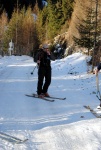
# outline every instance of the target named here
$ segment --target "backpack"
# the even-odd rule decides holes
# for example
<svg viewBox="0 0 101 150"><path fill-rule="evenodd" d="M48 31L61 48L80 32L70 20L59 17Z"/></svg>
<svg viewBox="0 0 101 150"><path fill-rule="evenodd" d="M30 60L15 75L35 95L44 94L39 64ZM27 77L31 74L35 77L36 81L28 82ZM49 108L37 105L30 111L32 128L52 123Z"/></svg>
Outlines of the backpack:
<svg viewBox="0 0 101 150"><path fill-rule="evenodd" d="M42 52L42 49L39 49L35 51L33 55L33 60L36 64L37 62L37 61Z"/></svg>

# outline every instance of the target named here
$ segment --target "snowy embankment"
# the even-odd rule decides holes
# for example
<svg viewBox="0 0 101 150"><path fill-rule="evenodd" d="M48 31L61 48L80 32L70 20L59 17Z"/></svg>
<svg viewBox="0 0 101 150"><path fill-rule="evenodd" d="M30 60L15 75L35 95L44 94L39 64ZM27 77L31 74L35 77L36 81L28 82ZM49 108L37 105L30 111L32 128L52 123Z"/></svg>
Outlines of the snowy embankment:
<svg viewBox="0 0 101 150"><path fill-rule="evenodd" d="M101 120L94 117L88 110L83 107L85 105L89 105L96 108L96 106L100 104L96 96L96 78L94 74L87 74L86 56L80 53L76 53L71 55L66 58L52 62L52 81L49 90L50 95L61 97L66 97L66 100L56 100L53 102L47 102L42 100L29 97L26 97L25 94L30 94L36 92L37 82L37 68L32 76L31 73L36 64L33 61L31 57L25 56L14 56L4 57L0 59L0 114L0 132L6 133L13 136L17 137L21 139L30 139L25 143L19 144L15 144L4 139L0 138L0 150L101 150L101 141L100 143L101 136ZM101 77L99 73L99 78Z"/></svg>

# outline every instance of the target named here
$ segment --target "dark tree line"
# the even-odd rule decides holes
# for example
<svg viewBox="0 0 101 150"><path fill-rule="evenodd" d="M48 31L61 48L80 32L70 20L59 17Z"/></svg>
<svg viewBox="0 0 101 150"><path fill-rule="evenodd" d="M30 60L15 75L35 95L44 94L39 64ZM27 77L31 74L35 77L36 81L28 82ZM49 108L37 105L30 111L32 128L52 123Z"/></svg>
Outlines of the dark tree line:
<svg viewBox="0 0 101 150"><path fill-rule="evenodd" d="M11 18L13 12L15 7L17 7L17 2L18 4L20 9L23 8L24 5L26 9L27 9L29 5L33 8L35 6L36 2L37 2L40 9L42 8L42 0L0 0L0 13L2 13L3 9L4 11L4 8L7 13L9 18Z"/></svg>

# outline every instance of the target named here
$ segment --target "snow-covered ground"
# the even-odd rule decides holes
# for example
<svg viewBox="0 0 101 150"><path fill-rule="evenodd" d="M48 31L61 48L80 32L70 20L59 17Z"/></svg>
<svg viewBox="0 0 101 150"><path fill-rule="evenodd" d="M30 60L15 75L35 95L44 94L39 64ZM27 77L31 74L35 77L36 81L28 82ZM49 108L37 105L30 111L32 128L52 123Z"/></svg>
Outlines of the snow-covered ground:
<svg viewBox="0 0 101 150"><path fill-rule="evenodd" d="M29 139L24 143L20 144L16 144L3 139L2 139L0 135L0 150L101 150L101 118L96 118L88 110L83 107L85 105L89 105L96 108L100 103L96 96L96 76L93 74L87 74L86 56L79 53L75 53L61 60L57 60L52 63L52 81L49 90L49 94L53 96L62 97L66 97L66 100L56 100L53 102L49 102L39 99L25 96L25 94L30 94L36 92L37 82L37 67L35 70L33 76L31 73L36 65L31 57L25 56L6 56L0 59L0 132L1 132L17 137L21 139ZM101 80L101 76L99 72L99 77Z"/></svg>

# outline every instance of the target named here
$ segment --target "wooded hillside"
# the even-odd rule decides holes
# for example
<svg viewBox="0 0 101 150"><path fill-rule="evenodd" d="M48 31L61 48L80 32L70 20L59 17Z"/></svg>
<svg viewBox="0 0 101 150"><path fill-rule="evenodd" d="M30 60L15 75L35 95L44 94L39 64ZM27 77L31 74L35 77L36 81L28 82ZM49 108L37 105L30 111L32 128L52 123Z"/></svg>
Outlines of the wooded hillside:
<svg viewBox="0 0 101 150"><path fill-rule="evenodd" d="M8 45L11 40L11 38L14 43L14 53L19 54L26 54L30 55L34 50L38 49L39 45L46 42L51 44L51 48L53 51L54 47L54 41L55 39L57 43L61 44L64 49L68 48L68 47L72 48L72 52L73 51L77 48L75 47L79 47L82 49L87 49L89 55L92 49L92 54L93 58L97 57L98 56L99 57L98 61L100 60L101 40L101 0L90 0L86 1L86 0L82 1L78 0L54 0L56 1L51 0L47 0L47 5L42 5L42 1L40 0L36 1L26 0L28 1L19 0L13 1L15 0L9 0L9 2L7 6L6 5L5 6L6 2L5 0L1 0L1 9L0 26L1 24L0 31L0 48L1 52L7 53L8 51ZM10 15L6 16L6 11Z"/></svg>

